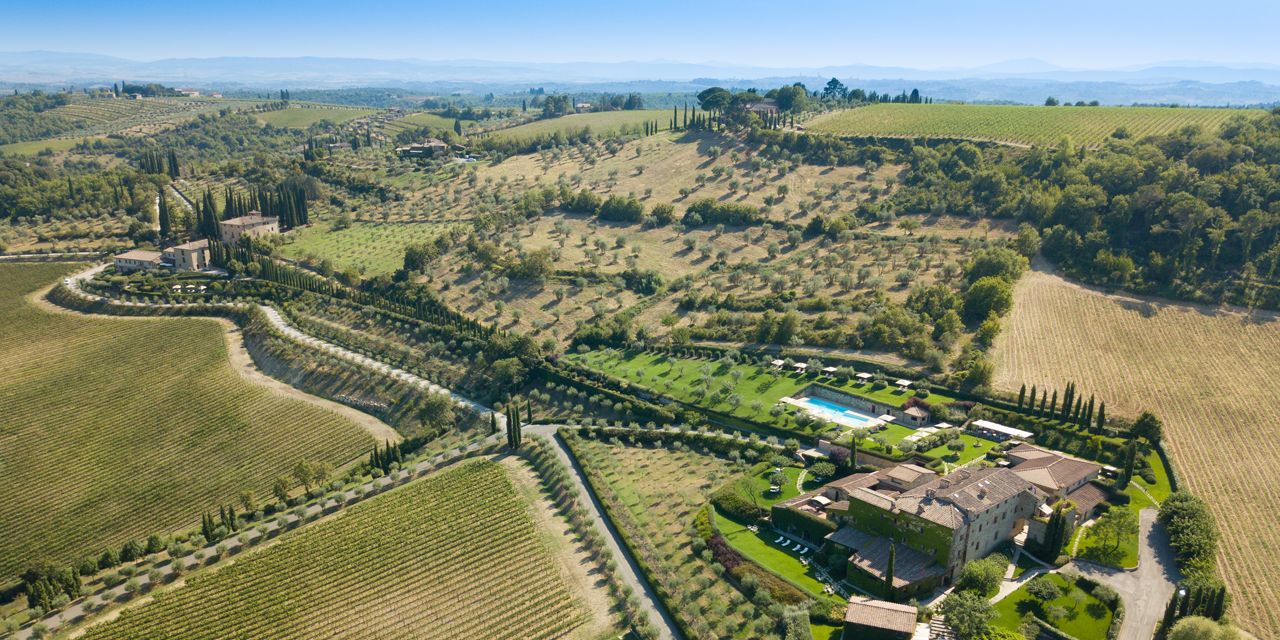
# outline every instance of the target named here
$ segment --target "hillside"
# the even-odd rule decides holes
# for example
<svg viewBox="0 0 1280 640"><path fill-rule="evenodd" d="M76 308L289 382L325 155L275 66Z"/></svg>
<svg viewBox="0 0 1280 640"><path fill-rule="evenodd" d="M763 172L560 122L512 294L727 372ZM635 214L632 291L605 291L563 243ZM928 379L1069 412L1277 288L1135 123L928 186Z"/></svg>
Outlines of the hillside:
<svg viewBox="0 0 1280 640"><path fill-rule="evenodd" d="M229 364L224 327L214 320L89 318L39 309L25 298L70 270L66 264L0 265L0 323L6 330L0 349L0 412L6 417L0 431L0 469L9 486L17 488L0 507L0 580L8 582L27 566L42 560L68 563L131 539L195 524L201 512L232 501L246 488L268 496L273 478L287 473L300 458L341 465L364 453L373 440L348 419L247 382Z"/></svg>

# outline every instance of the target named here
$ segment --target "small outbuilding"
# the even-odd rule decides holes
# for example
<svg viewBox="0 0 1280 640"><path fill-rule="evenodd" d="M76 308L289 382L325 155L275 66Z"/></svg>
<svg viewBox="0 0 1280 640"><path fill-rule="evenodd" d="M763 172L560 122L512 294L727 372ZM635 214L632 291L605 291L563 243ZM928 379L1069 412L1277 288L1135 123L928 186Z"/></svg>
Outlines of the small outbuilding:
<svg viewBox="0 0 1280 640"><path fill-rule="evenodd" d="M909 640L915 633L917 617L917 609L913 606L888 602L855 595L849 602L847 607L842 634L842 640Z"/></svg>

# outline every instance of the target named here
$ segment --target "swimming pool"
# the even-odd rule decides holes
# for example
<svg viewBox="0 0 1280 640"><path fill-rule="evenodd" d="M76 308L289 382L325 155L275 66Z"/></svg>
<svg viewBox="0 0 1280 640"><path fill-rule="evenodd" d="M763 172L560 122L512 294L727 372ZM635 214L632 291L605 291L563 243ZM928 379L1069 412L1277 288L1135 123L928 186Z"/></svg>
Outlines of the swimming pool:
<svg viewBox="0 0 1280 640"><path fill-rule="evenodd" d="M877 418L860 412L838 403L814 397L805 397L794 400L796 404L815 417L849 427L857 428L865 426Z"/></svg>

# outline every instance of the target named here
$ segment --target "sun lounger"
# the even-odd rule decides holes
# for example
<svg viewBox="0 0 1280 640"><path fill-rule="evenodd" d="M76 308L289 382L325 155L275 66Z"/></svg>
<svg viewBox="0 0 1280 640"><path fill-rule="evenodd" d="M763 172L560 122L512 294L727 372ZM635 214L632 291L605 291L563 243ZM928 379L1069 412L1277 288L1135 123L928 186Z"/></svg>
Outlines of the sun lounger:
<svg viewBox="0 0 1280 640"><path fill-rule="evenodd" d="M780 544L785 538L785 536L780 536L773 542L776 544Z"/></svg>

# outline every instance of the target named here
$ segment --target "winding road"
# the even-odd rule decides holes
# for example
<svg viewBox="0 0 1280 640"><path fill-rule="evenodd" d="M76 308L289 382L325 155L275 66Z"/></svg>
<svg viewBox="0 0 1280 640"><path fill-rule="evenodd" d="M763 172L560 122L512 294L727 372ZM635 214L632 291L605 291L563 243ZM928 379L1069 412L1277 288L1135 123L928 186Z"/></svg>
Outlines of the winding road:
<svg viewBox="0 0 1280 640"><path fill-rule="evenodd" d="M642 608L663 640L683 640L678 628L659 600L586 481L582 469L555 433L561 425L526 425L525 432L547 437L554 446L557 456L569 472L581 495L589 497L585 504L597 526L606 534L605 539L610 552L623 561L618 564L620 578L640 597ZM273 307L257 304L275 329L287 338L345 360L377 375L390 377L433 392L447 394L457 403L480 413L494 413L502 428L506 426L505 417L485 406L418 376L302 332L291 324ZM461 448L442 454L388 477L379 478L341 493L337 499L344 504L375 494L395 483L403 483L454 461L484 446L499 443L502 437L500 432ZM127 306L145 306L140 303L114 300L85 291L81 284L106 268L104 263L65 278L64 283L71 292L85 300ZM70 622L81 622L89 612L82 599L63 610L45 617L41 622L51 631ZM243 532L248 543L300 519L297 515L287 514L267 524L264 533L254 529ZM172 562L179 562L185 567L198 565L193 554L155 567L166 581L173 570ZM301 519L307 519L330 509L337 509L337 501L325 500L307 507ZM121 585L97 595L98 601L122 599L125 594L125 586ZM241 544L236 538L221 542L232 556L240 550ZM31 626L12 636L20 640L31 638ZM150 578L143 573L135 578L144 589ZM216 553L216 544L203 549L206 557ZM243 308L247 303L226 303L227 308ZM154 306L174 308L188 305L167 303Z"/></svg>
<svg viewBox="0 0 1280 640"><path fill-rule="evenodd" d="M1180 578L1175 561L1175 556L1163 527L1157 526L1157 510L1148 508L1140 511L1139 565L1137 569L1128 571L1101 566L1087 561L1075 560L1064 567L1109 586L1120 594L1125 604L1125 617L1118 640L1149 640L1162 617L1166 606Z"/></svg>

